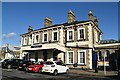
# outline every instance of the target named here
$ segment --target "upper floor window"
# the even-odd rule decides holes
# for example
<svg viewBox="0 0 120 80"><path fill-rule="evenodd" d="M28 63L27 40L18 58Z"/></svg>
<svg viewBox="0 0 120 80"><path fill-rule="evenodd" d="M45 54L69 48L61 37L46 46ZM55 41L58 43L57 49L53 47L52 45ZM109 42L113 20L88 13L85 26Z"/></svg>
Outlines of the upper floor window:
<svg viewBox="0 0 120 80"><path fill-rule="evenodd" d="M33 44L32 43L32 34L30 34L29 39L29 45Z"/></svg>
<svg viewBox="0 0 120 80"><path fill-rule="evenodd" d="M95 35L96 42L98 42L98 34L96 30Z"/></svg>
<svg viewBox="0 0 120 80"><path fill-rule="evenodd" d="M85 28L79 28L78 31L78 40L85 39Z"/></svg>
<svg viewBox="0 0 120 80"><path fill-rule="evenodd" d="M57 41L58 39L58 32L57 31L53 31L52 34L52 41Z"/></svg>
<svg viewBox="0 0 120 80"><path fill-rule="evenodd" d="M82 51L78 51L78 64L86 64L86 51L84 50Z"/></svg>
<svg viewBox="0 0 120 80"><path fill-rule="evenodd" d="M73 64L74 62L74 51L68 51L67 54L67 64Z"/></svg>
<svg viewBox="0 0 120 80"><path fill-rule="evenodd" d="M43 33L43 42L48 42L48 34L47 33Z"/></svg>
<svg viewBox="0 0 120 80"><path fill-rule="evenodd" d="M67 33L67 41L75 40L74 39L74 30L68 30Z"/></svg>
<svg viewBox="0 0 120 80"><path fill-rule="evenodd" d="M35 43L38 43L39 41L39 35L35 35Z"/></svg>
<svg viewBox="0 0 120 80"><path fill-rule="evenodd" d="M27 45L27 37L24 37L23 44L23 45Z"/></svg>

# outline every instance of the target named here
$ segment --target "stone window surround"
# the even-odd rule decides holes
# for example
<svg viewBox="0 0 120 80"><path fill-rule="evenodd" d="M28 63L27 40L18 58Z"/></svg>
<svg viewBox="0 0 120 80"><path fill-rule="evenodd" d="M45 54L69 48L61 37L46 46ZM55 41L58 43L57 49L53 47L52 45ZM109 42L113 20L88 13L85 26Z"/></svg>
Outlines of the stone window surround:
<svg viewBox="0 0 120 80"><path fill-rule="evenodd" d="M67 51L67 64L74 64L74 51ZM72 52L73 54L73 63L69 63L69 52Z"/></svg>
<svg viewBox="0 0 120 80"><path fill-rule="evenodd" d="M47 42L48 42L48 32L43 32L42 41L42 43ZM47 41L44 41L44 34L47 34Z"/></svg>
<svg viewBox="0 0 120 80"><path fill-rule="evenodd" d="M78 64L85 65L86 65L86 50L78 50ZM84 52L85 56L85 57L84 60L85 58L85 63L80 63L80 52Z"/></svg>
<svg viewBox="0 0 120 80"><path fill-rule="evenodd" d="M27 38L25 35L23 38L23 45L27 45L27 40L26 42Z"/></svg>
<svg viewBox="0 0 120 80"><path fill-rule="evenodd" d="M79 28L78 29L78 40L79 40L85 39L86 35L85 37L85 28ZM82 29L84 30L84 38L81 38L79 37L80 35L79 31L81 30Z"/></svg>
<svg viewBox="0 0 120 80"><path fill-rule="evenodd" d="M71 41L74 40L74 33L74 29L69 29L71 30L67 30L67 41ZM72 31L73 32L72 35L72 39L69 39L69 31Z"/></svg>
<svg viewBox="0 0 120 80"><path fill-rule="evenodd" d="M52 31L52 41L58 41L58 35L59 37L58 32L58 30L54 30L56 31ZM57 40L54 40L54 33L57 32Z"/></svg>
<svg viewBox="0 0 120 80"><path fill-rule="evenodd" d="M34 37L34 43L39 43L40 35L39 34L35 34ZM36 38L38 35L38 41Z"/></svg>

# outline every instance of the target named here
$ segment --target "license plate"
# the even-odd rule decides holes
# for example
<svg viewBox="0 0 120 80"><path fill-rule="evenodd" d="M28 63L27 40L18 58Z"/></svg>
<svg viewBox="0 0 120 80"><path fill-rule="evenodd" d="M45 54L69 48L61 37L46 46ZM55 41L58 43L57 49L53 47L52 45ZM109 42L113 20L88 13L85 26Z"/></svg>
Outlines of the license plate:
<svg viewBox="0 0 120 80"><path fill-rule="evenodd" d="M30 70L32 70L32 68L27 68Z"/></svg>
<svg viewBox="0 0 120 80"><path fill-rule="evenodd" d="M48 71L46 68L45 71Z"/></svg>
<svg viewBox="0 0 120 80"><path fill-rule="evenodd" d="M23 67L18 67L21 68Z"/></svg>

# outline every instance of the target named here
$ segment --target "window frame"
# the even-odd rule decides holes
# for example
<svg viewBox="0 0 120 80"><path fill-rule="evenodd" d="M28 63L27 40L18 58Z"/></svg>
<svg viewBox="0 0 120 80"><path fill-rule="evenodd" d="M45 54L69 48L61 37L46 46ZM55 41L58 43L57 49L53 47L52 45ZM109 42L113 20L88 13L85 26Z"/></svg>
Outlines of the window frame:
<svg viewBox="0 0 120 80"><path fill-rule="evenodd" d="M33 34L30 34L29 37L29 45L33 44L32 43L32 39L33 39L31 35Z"/></svg>
<svg viewBox="0 0 120 80"><path fill-rule="evenodd" d="M78 28L78 40L82 40L85 39L86 35L85 34L85 28ZM84 38L80 38L80 30L84 29L82 30L84 30Z"/></svg>
<svg viewBox="0 0 120 80"><path fill-rule="evenodd" d="M52 31L52 41L58 41L58 31ZM54 40L54 33L57 32L57 40Z"/></svg>
<svg viewBox="0 0 120 80"><path fill-rule="evenodd" d="M34 43L39 43L40 35L39 34L35 34L34 37ZM36 37L38 36L38 42L36 38Z"/></svg>
<svg viewBox="0 0 120 80"><path fill-rule="evenodd" d="M26 42L27 38L26 36L24 37L23 38L23 45L27 45L27 40Z"/></svg>
<svg viewBox="0 0 120 80"><path fill-rule="evenodd" d="M74 51L67 51L67 64L74 64ZM69 60L69 53L72 52L73 54L73 63L70 63Z"/></svg>
<svg viewBox="0 0 120 80"><path fill-rule="evenodd" d="M44 42L48 42L48 32L44 32L43 35L42 40L43 44ZM47 34L47 41L44 41L44 34Z"/></svg>
<svg viewBox="0 0 120 80"><path fill-rule="evenodd" d="M86 65L86 50L78 50L78 64L85 65ZM84 55L85 63L81 63L80 60L80 52L84 52Z"/></svg>
<svg viewBox="0 0 120 80"><path fill-rule="evenodd" d="M71 30L67 30L67 41L71 41L74 40L74 30L72 28ZM70 36L69 32L72 31L72 39L69 39L69 34Z"/></svg>

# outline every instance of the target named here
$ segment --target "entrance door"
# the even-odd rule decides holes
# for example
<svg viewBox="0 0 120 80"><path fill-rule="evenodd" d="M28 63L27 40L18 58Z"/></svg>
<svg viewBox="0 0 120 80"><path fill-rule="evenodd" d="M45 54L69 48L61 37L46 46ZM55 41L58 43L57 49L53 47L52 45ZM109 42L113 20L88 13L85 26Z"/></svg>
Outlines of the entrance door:
<svg viewBox="0 0 120 80"><path fill-rule="evenodd" d="M53 59L54 61L58 59L57 57L58 55L57 51L54 51L53 54Z"/></svg>
<svg viewBox="0 0 120 80"><path fill-rule="evenodd" d="M35 56L35 60L37 63L38 59L38 53L36 51Z"/></svg>
<svg viewBox="0 0 120 80"><path fill-rule="evenodd" d="M92 68L95 69L97 68L97 63L98 59L97 52L93 51L92 54Z"/></svg>
<svg viewBox="0 0 120 80"><path fill-rule="evenodd" d="M47 51L43 51L43 60L46 61L47 61Z"/></svg>

